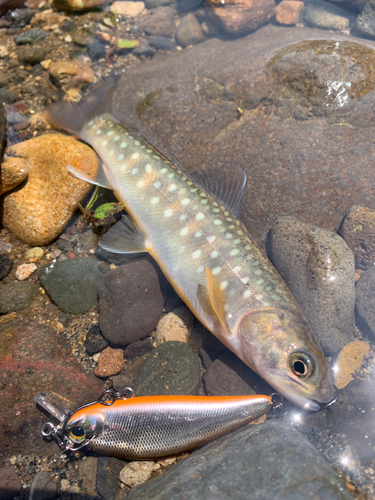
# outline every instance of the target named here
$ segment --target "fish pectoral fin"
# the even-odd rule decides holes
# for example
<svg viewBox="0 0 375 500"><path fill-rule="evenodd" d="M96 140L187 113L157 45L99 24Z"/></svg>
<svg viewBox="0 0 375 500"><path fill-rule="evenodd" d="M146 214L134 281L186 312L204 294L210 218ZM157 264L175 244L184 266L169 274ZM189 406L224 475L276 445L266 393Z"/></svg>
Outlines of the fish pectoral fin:
<svg viewBox="0 0 375 500"><path fill-rule="evenodd" d="M99 242L99 246L108 252L117 253L136 253L147 252L144 235L135 223L127 216L122 216L120 220L113 225L102 237Z"/></svg>
<svg viewBox="0 0 375 500"><path fill-rule="evenodd" d="M101 160L99 160L99 167L96 171L91 174L83 173L78 169L71 165L67 165L67 170L70 172L76 177L86 182L106 188L112 190L112 188L107 178L107 176L104 170L103 164Z"/></svg>
<svg viewBox="0 0 375 500"><path fill-rule="evenodd" d="M217 281L208 267L206 267L206 277L208 288L210 303L213 310L216 316L219 321L222 328L222 333L225 337L226 335L233 336L229 329L226 322L225 318L225 314L222 296L222 291L220 285Z"/></svg>

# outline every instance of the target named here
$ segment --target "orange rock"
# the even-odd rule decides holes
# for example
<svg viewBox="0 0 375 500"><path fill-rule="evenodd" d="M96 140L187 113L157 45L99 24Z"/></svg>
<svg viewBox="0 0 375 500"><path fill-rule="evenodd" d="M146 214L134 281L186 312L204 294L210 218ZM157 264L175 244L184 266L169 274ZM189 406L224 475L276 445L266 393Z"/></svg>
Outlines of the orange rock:
<svg viewBox="0 0 375 500"><path fill-rule="evenodd" d="M274 14L275 8L275 4L274 0L225 0L225 3L220 4L216 1L209 0L210 6L210 14L213 20L219 24L229 33L239 35L243 35L255 30L270 20Z"/></svg>
<svg viewBox="0 0 375 500"><path fill-rule="evenodd" d="M78 61L72 61L65 60L61 61L56 61L51 63L49 67L49 74L58 81L59 84L63 87L71 87L83 84L84 83L93 83L95 78L94 72L89 66L82 62Z"/></svg>
<svg viewBox="0 0 375 500"><path fill-rule="evenodd" d="M92 149L71 137L60 134L48 134L18 144L8 149L7 154L17 156L31 165L27 183L20 189L7 193L4 197L4 207L3 220L4 226L20 239L33 246L39 246L46 245L60 235L71 216L77 208L79 202L90 190L91 186L75 177L67 171L66 166L70 164L89 174L99 168L98 158Z"/></svg>
<svg viewBox="0 0 375 500"><path fill-rule="evenodd" d="M354 378L353 375L362 365L365 357L368 353L370 349L370 345L366 342L358 340L354 340L345 345L341 350L338 356L335 368L335 378L334 383L338 389L342 389L348 385Z"/></svg>
<svg viewBox="0 0 375 500"><path fill-rule="evenodd" d="M301 13L305 7L303 2L298 0L283 0L276 8L276 19L280 24L289 25L295 25L300 22L300 17Z"/></svg>
<svg viewBox="0 0 375 500"><path fill-rule="evenodd" d="M29 173L30 167L29 163L22 158L10 157L5 157L1 165L0 180L0 194L7 192L19 185L22 181L26 179Z"/></svg>
<svg viewBox="0 0 375 500"><path fill-rule="evenodd" d="M109 347L103 350L98 360L98 364L94 371L95 375L99 377L106 378L117 374L121 372L124 366L124 351L121 349L113 349Z"/></svg>

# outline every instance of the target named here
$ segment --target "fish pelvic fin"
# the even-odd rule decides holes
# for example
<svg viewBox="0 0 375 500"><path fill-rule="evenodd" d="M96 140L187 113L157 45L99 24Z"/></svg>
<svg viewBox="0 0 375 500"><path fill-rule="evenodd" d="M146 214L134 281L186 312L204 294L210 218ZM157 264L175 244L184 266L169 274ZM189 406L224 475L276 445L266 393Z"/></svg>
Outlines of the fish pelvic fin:
<svg viewBox="0 0 375 500"><path fill-rule="evenodd" d="M124 254L127 253L137 253L148 252L145 241L144 235L134 221L129 216L122 216L120 220L111 227L102 237L99 242L99 246L108 252Z"/></svg>
<svg viewBox="0 0 375 500"><path fill-rule="evenodd" d="M106 113L112 113L112 106L114 90L114 84L112 78L109 78L94 87L91 92L77 103L58 102L48 107L42 114L43 118L54 127L58 129L62 129L68 131L76 137L81 137L81 132L85 124L97 116Z"/></svg>
<svg viewBox="0 0 375 500"><path fill-rule="evenodd" d="M209 298L211 306L220 324L223 336L233 336L227 325L225 318L225 314L222 293L221 287L213 275L210 269L206 266L206 277L208 288Z"/></svg>
<svg viewBox="0 0 375 500"><path fill-rule="evenodd" d="M111 190L112 188L108 180L104 169L103 164L99 158L99 166L97 170L87 173L88 172L83 173L79 168L76 168L69 164L67 166L67 170L71 173L76 177L88 183L100 186Z"/></svg>

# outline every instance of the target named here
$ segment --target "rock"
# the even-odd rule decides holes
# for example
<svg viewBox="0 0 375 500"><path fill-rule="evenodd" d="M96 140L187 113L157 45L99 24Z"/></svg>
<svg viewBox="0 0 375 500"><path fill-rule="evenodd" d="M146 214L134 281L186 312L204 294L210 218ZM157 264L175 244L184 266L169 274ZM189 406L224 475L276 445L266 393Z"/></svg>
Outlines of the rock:
<svg viewBox="0 0 375 500"><path fill-rule="evenodd" d="M8 275L11 270L13 266L13 261L4 255L2 254L0 254L0 279L2 279Z"/></svg>
<svg viewBox="0 0 375 500"><path fill-rule="evenodd" d="M176 48L175 44L170 38L162 36L158 36L156 37L152 37L148 39L148 43L149 45L157 50L166 51L172 51Z"/></svg>
<svg viewBox="0 0 375 500"><path fill-rule="evenodd" d="M4 467L0 469L0 495L2 500L12 500L16 497L21 493L21 483L15 471L12 467Z"/></svg>
<svg viewBox="0 0 375 500"><path fill-rule="evenodd" d="M45 31L37 29L33 29L28 31L20 33L20 34L15 36L14 39L16 45L33 44L44 40L48 35L49 34Z"/></svg>
<svg viewBox="0 0 375 500"><path fill-rule="evenodd" d="M14 28L23 28L29 24L32 17L34 13L31 9L20 9L16 8L18 9L13 10L6 16L11 23L11 27Z"/></svg>
<svg viewBox="0 0 375 500"><path fill-rule="evenodd" d="M177 43L183 47L187 47L191 45L196 45L204 40L204 36L199 23L194 15L195 14L187 14L182 20L177 30L176 37Z"/></svg>
<svg viewBox="0 0 375 500"><path fill-rule="evenodd" d="M156 326L161 315L164 302L164 298L161 292L159 278L159 272L148 259L133 261L108 272L98 290L99 296L100 318L100 327L104 337L111 343L119 345L126 345L150 334Z"/></svg>
<svg viewBox="0 0 375 500"><path fill-rule="evenodd" d="M88 173L96 170L99 166L96 154L87 146L66 135L58 134L48 134L15 145L7 149L7 155L18 156L30 165L30 170L27 183L19 190L8 193L4 196L4 226L20 239L32 245L45 245L54 240L63 230L71 216L77 208L79 202L91 189L90 185L71 175L66 168L67 163L79 168L84 172Z"/></svg>
<svg viewBox="0 0 375 500"><path fill-rule="evenodd" d="M368 353L370 349L369 343L358 340L355 340L345 345L341 350L336 361L334 369L335 378L334 381L335 385L339 390L344 388L354 379L353 375L362 365L365 357Z"/></svg>
<svg viewBox="0 0 375 500"><path fill-rule="evenodd" d="M375 267L373 266L366 270L362 275L356 285L356 310L360 318L365 324L373 335L375 335L375 309L373 299L375 292Z"/></svg>
<svg viewBox="0 0 375 500"><path fill-rule="evenodd" d="M95 60L104 59L106 55L106 50L103 44L98 40L94 40L87 45L88 52L92 60Z"/></svg>
<svg viewBox="0 0 375 500"><path fill-rule="evenodd" d="M3 45L0 45L0 59L4 59L8 57L9 55L9 51L7 47Z"/></svg>
<svg viewBox="0 0 375 500"><path fill-rule="evenodd" d="M271 260L298 302L318 339L326 355L336 354L343 345L353 339L355 292L355 275L354 257L352 252L340 236L325 229L312 226L303 223L293 217L282 217L276 221L271 230L269 240L269 255Z"/></svg>
<svg viewBox="0 0 375 500"><path fill-rule="evenodd" d="M371 38L375 38L375 0L369 0L366 4L363 10L359 16L358 16L356 21L355 26L364 36Z"/></svg>
<svg viewBox="0 0 375 500"><path fill-rule="evenodd" d="M81 314L90 310L98 301L97 293L98 287L108 269L106 265L90 258L75 258L41 266L39 270L38 275L40 281L53 302L63 310L68 313Z"/></svg>
<svg viewBox="0 0 375 500"><path fill-rule="evenodd" d="M109 500L115 500L115 495L119 487L119 472L123 469L124 465L124 461L113 457L101 456L99 455L98 459L97 482L97 490L102 499Z"/></svg>
<svg viewBox="0 0 375 500"><path fill-rule="evenodd" d="M3 161L1 167L1 183L0 190L1 194L11 190L17 186L26 179L29 173L31 166L29 162L21 158L14 157L10 156L6 156Z"/></svg>
<svg viewBox="0 0 375 500"><path fill-rule="evenodd" d="M107 347L107 348L103 350L99 358L98 363L96 367L94 372L97 377L107 378L113 375L116 375L121 372L124 366L124 351L121 349L112 349L111 347Z"/></svg>
<svg viewBox="0 0 375 500"><path fill-rule="evenodd" d="M0 100L7 104L13 104L17 99L15 95L11 92L8 90L4 88L1 88L0 91Z"/></svg>
<svg viewBox="0 0 375 500"><path fill-rule="evenodd" d="M80 61L71 61L63 60L61 61L52 62L49 67L49 73L51 77L55 79L64 90L87 83L93 83L95 79L94 71L86 64Z"/></svg>
<svg viewBox="0 0 375 500"><path fill-rule="evenodd" d="M140 20L140 26L144 32L148 35L153 36L166 36L168 37L173 36L176 30L174 18L176 13L172 7L158 7L146 13Z"/></svg>
<svg viewBox="0 0 375 500"><path fill-rule="evenodd" d="M140 57L153 57L153 56L155 52L149 45L148 43L142 43L132 51L132 54L137 56Z"/></svg>
<svg viewBox="0 0 375 500"><path fill-rule="evenodd" d="M104 338L100 330L99 325L93 325L88 332L86 336L86 339L84 343L85 348L88 355L91 356L104 350L108 346L108 342Z"/></svg>
<svg viewBox="0 0 375 500"><path fill-rule="evenodd" d="M208 366L203 378L204 385L208 396L244 395L263 394L268 394L272 393L272 388L263 380L236 357L233 353L227 352L216 359Z"/></svg>
<svg viewBox="0 0 375 500"><path fill-rule="evenodd" d="M147 360L140 372L134 386L134 392L136 396L161 395L195 394L200 380L200 372L201 366L199 357L196 351L186 344L179 342L166 342L158 347Z"/></svg>
<svg viewBox="0 0 375 500"><path fill-rule="evenodd" d="M37 260L41 259L44 255L44 251L43 248L38 247L34 247L26 252L25 254L25 258L28 259Z"/></svg>
<svg viewBox="0 0 375 500"><path fill-rule="evenodd" d="M134 387L135 381L138 376L140 371L144 365L149 355L149 353L145 355L125 364L122 372L112 378L112 385L115 390L120 391L126 387Z"/></svg>
<svg viewBox="0 0 375 500"><path fill-rule="evenodd" d="M168 5L174 3L174 0L145 0L145 5L147 9L152 9L163 6Z"/></svg>
<svg viewBox="0 0 375 500"><path fill-rule="evenodd" d="M81 11L98 7L105 1L103 0L53 0L52 5L58 10L70 12L72 11L74 12Z"/></svg>
<svg viewBox="0 0 375 500"><path fill-rule="evenodd" d="M20 63L28 64L33 65L40 63L45 58L46 54L45 48L37 47L22 47L17 48L17 56Z"/></svg>
<svg viewBox="0 0 375 500"><path fill-rule="evenodd" d="M30 306L33 300L38 295L38 286L34 283L29 282L21 283L18 282L14 283L0 285L0 314L6 314L10 312L20 311Z"/></svg>
<svg viewBox="0 0 375 500"><path fill-rule="evenodd" d="M78 465L78 477L80 484L82 490L88 493L95 494L96 490L97 474L98 459L96 457L92 457L88 456L83 459Z"/></svg>
<svg viewBox="0 0 375 500"><path fill-rule="evenodd" d="M42 28L47 26L49 27L55 25L59 25L63 23L66 18L64 15L59 14L51 9L48 9L41 12L37 12L33 17L30 23L33 28Z"/></svg>
<svg viewBox="0 0 375 500"><path fill-rule="evenodd" d="M16 318L0 324L0 368L2 375L2 418L0 422L0 440L2 444L0 455L1 461L14 455L51 455L55 453L62 454L56 443L44 441L40 433L40 429L48 417L37 408L33 399L38 393L56 391L61 397L62 405L72 411L80 405L95 400L103 389L93 374L88 373L74 357L69 341L66 337L44 327L30 324L25 326L23 318ZM29 283L15 283L20 286L32 284Z"/></svg>
<svg viewBox="0 0 375 500"><path fill-rule="evenodd" d="M224 9L222 5L217 5L217 0L208 0L210 7L210 14L213 20L219 24L227 33L235 35L244 35L259 28L273 17L275 10L275 4L274 0L226 0Z"/></svg>
<svg viewBox="0 0 375 500"><path fill-rule="evenodd" d="M375 261L375 211L367 208L355 206L354 205L344 219L340 228L340 234L346 242L353 252L355 257L356 267L360 269L365 270L372 266Z"/></svg>
<svg viewBox="0 0 375 500"><path fill-rule="evenodd" d="M177 0L177 10L179 14L182 14L197 10L201 8L204 8L205 6L204 0Z"/></svg>
<svg viewBox="0 0 375 500"><path fill-rule="evenodd" d="M304 20L307 24L317 28L336 30L346 30L349 26L349 20L346 16L344 11L328 2L316 0L314 0L314 3L307 4L304 13Z"/></svg>
<svg viewBox="0 0 375 500"><path fill-rule="evenodd" d="M3 87L7 85L8 83L8 78L7 76L4 72L0 72L0 87Z"/></svg>
<svg viewBox="0 0 375 500"><path fill-rule="evenodd" d="M25 280L31 276L37 269L37 267L35 264L31 263L32 264L23 264L19 266L18 267L16 271L16 278L21 281Z"/></svg>
<svg viewBox="0 0 375 500"><path fill-rule="evenodd" d="M150 338L145 338L145 339L137 341L128 345L124 351L124 355L127 360L133 360L139 357L141 357L149 353L153 350L152 339Z"/></svg>
<svg viewBox="0 0 375 500"><path fill-rule="evenodd" d="M46 471L42 470L36 474L32 482L30 490L31 498L38 500L52 500L56 498L57 494L57 482L53 475L50 471Z"/></svg>
<svg viewBox="0 0 375 500"><path fill-rule="evenodd" d="M282 0L280 4L276 6L275 12L276 14L276 19L278 23L286 25L297 25L300 21L301 14L304 9L305 5L302 1L294 0Z"/></svg>
<svg viewBox="0 0 375 500"><path fill-rule="evenodd" d="M244 500L249 498L281 500L316 497L322 500L349 500L353 498L330 465L307 439L298 432L279 420L268 420L265 424L243 427L199 449L164 474L130 491L127 500L161 500L167 498L171 500L186 500L190 498L203 498L207 500L223 500L228 498L228 491L232 498Z"/></svg>
<svg viewBox="0 0 375 500"><path fill-rule="evenodd" d="M121 471L119 475L120 481L132 488L139 485L144 483L151 477L153 472L161 468L161 465L156 462L150 461L132 461L126 465Z"/></svg>
<svg viewBox="0 0 375 500"><path fill-rule="evenodd" d="M167 341L178 341L188 343L193 326L194 320L194 316L185 305L162 317L157 326L155 337L156 344L159 345Z"/></svg>
<svg viewBox="0 0 375 500"><path fill-rule="evenodd" d="M111 5L110 10L111 12L127 17L133 18L138 16L143 11L145 7L145 3L141 1L116 1Z"/></svg>

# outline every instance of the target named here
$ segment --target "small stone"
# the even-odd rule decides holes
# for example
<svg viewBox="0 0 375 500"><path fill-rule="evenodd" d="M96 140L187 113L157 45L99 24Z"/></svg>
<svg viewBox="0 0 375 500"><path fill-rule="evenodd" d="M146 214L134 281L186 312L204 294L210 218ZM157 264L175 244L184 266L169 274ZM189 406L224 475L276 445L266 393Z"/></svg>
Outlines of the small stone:
<svg viewBox="0 0 375 500"><path fill-rule="evenodd" d="M126 363L122 372L112 378L112 385L115 390L120 391L126 387L134 387L135 382L138 376L140 371L144 365L146 361L150 354L147 354L132 361L133 362Z"/></svg>
<svg viewBox="0 0 375 500"><path fill-rule="evenodd" d="M168 458L160 460L157 462L163 467L169 467L167 466L171 465L176 462L177 458L178 457L170 457L172 458Z"/></svg>
<svg viewBox="0 0 375 500"><path fill-rule="evenodd" d="M34 247L26 252L25 254L25 258L28 259L35 259L39 260L40 259L44 256L44 252L43 248L38 247Z"/></svg>
<svg viewBox="0 0 375 500"><path fill-rule="evenodd" d="M108 500L115 500L116 491L118 490L119 479L119 474L124 466L124 461L113 457L101 456L100 454L98 458L97 485L97 490L101 498Z"/></svg>
<svg viewBox="0 0 375 500"><path fill-rule="evenodd" d="M94 372L97 377L107 378L113 375L120 373L124 366L124 351L121 349L112 349L111 347L107 347L101 354L98 360L98 363L96 367Z"/></svg>
<svg viewBox="0 0 375 500"><path fill-rule="evenodd" d="M13 104L17 99L17 98L13 93L8 90L4 88L0 88L0 100L7 104Z"/></svg>
<svg viewBox="0 0 375 500"><path fill-rule="evenodd" d="M145 0L145 5L147 8L148 9L152 9L163 6L173 3L173 0ZM185 1L187 0L183 0Z"/></svg>
<svg viewBox="0 0 375 500"><path fill-rule="evenodd" d="M44 70L48 70L52 61L51 59L46 59L48 60L45 60L40 63L42 67Z"/></svg>
<svg viewBox="0 0 375 500"><path fill-rule="evenodd" d="M341 9L327 2L316 0L312 3L307 5L304 12L304 20L307 24L317 28L335 30L346 30L349 26L349 20Z"/></svg>
<svg viewBox="0 0 375 500"><path fill-rule="evenodd" d="M204 40L204 36L199 23L194 15L192 13L185 16L182 20L177 30L176 37L177 43L183 47L187 47L191 45L196 45Z"/></svg>
<svg viewBox="0 0 375 500"><path fill-rule="evenodd" d="M26 64L35 65L41 62L45 58L46 52L43 48L39 47L23 47L23 46L17 49L17 55L19 62Z"/></svg>
<svg viewBox="0 0 375 500"><path fill-rule="evenodd" d="M157 326L155 337L156 344L159 345L167 341L178 341L188 343L191 332L193 327L194 317L190 311L186 306L184 306L173 311L162 317Z"/></svg>
<svg viewBox="0 0 375 500"><path fill-rule="evenodd" d="M353 252L355 257L356 267L360 269L365 270L372 266L375 261L375 211L365 207L353 206L343 221L340 230L341 235Z"/></svg>
<svg viewBox="0 0 375 500"><path fill-rule="evenodd" d="M176 12L172 7L159 7L146 13L140 20L140 25L143 30L147 35L154 36L164 36L169 37L175 34L176 29L174 17Z"/></svg>
<svg viewBox="0 0 375 500"><path fill-rule="evenodd" d="M99 325L93 325L87 333L85 343L84 341L84 346L88 355L91 356L104 350L108 346L108 342L104 338L101 333Z"/></svg>
<svg viewBox="0 0 375 500"><path fill-rule="evenodd" d="M8 275L11 270L13 266L13 261L4 255L2 254L0 254L0 279L2 279Z"/></svg>
<svg viewBox="0 0 375 500"><path fill-rule="evenodd" d="M57 321L56 323L56 327L59 332L59 333L63 333L65 331L65 327L64 326L61 322Z"/></svg>
<svg viewBox="0 0 375 500"><path fill-rule="evenodd" d="M0 45L0 59L3 59L9 56L9 51L7 47L3 45Z"/></svg>
<svg viewBox="0 0 375 500"><path fill-rule="evenodd" d="M276 8L276 19L278 23L286 25L297 25L300 21L301 12L303 11L305 6L302 1L294 0L283 0Z"/></svg>
<svg viewBox="0 0 375 500"><path fill-rule="evenodd" d="M31 26L35 28L39 28L50 27L54 25L58 25L66 19L64 15L59 14L55 12L51 9L48 9L41 12L37 12L33 17L31 21Z"/></svg>
<svg viewBox="0 0 375 500"><path fill-rule="evenodd" d="M33 16L34 12L30 9L14 9L16 10L12 10L12 12L10 16L11 23L11 27L14 28L23 28L29 24L31 19Z"/></svg>
<svg viewBox="0 0 375 500"><path fill-rule="evenodd" d="M92 493L96 492L97 468L97 457L87 457L79 463L78 468L78 478L80 483L81 489L88 493Z"/></svg>
<svg viewBox="0 0 375 500"><path fill-rule="evenodd" d="M155 52L150 46L148 43L142 43L132 51L132 54L137 56L140 57L154 57L152 56L156 53Z"/></svg>
<svg viewBox="0 0 375 500"><path fill-rule="evenodd" d="M175 44L170 38L162 36L159 36L155 37L151 37L147 40L149 45L157 50L166 51L172 51L176 48Z"/></svg>
<svg viewBox="0 0 375 500"><path fill-rule="evenodd" d="M353 375L362 365L365 357L368 353L370 349L369 343L358 340L355 340L345 345L341 350L336 361L334 368L335 379L334 380L335 385L339 390L344 388L354 379Z"/></svg>
<svg viewBox="0 0 375 500"><path fill-rule="evenodd" d="M50 64L49 69L50 74L59 84L63 89L84 84L85 83L94 83L95 77L93 70L86 64L80 61L71 61L63 60L61 61L55 61Z"/></svg>
<svg viewBox="0 0 375 500"><path fill-rule="evenodd" d="M33 30L26 31L14 37L14 40L17 46L18 45L32 44L43 41L48 35L45 31L36 29L31 29Z"/></svg>
<svg viewBox="0 0 375 500"><path fill-rule="evenodd" d="M131 1L116 1L111 5L110 10L111 12L127 17L133 18L138 16L144 10L145 6L144 2L140 1L135 2Z"/></svg>
<svg viewBox="0 0 375 500"><path fill-rule="evenodd" d="M6 314L8 313L22 310L26 308L31 304L33 300L38 294L38 285L30 282L17 282L15 283L0 285L0 314Z"/></svg>
<svg viewBox="0 0 375 500"><path fill-rule="evenodd" d="M126 347L124 351L124 355L127 360L132 360L145 355L149 353L153 350L152 339L150 338L144 338L146 339L139 340L130 344Z"/></svg>
<svg viewBox="0 0 375 500"><path fill-rule="evenodd" d="M73 11L73 12L82 11L98 7L105 2L103 0L53 0L53 5L57 10L68 11L66 12Z"/></svg>
<svg viewBox="0 0 375 500"><path fill-rule="evenodd" d="M33 273L37 270L37 266L33 263L29 264L23 264L19 266L18 267L16 271L16 278L21 281L26 280Z"/></svg>
<svg viewBox="0 0 375 500"><path fill-rule="evenodd" d="M2 87L6 86L8 82L8 78L6 74L5 73L1 71L0 74L0 87Z"/></svg>
<svg viewBox="0 0 375 500"><path fill-rule="evenodd" d="M1 175L1 182L0 193L2 194L13 189L26 179L29 173L31 166L31 164L24 159L10 156L5 156L3 163L2 162L0 177Z"/></svg>
<svg viewBox="0 0 375 500"><path fill-rule="evenodd" d="M375 265L366 270L362 275L356 285L356 309L359 316L365 323L375 337L375 305L373 299L375 292Z"/></svg>
<svg viewBox="0 0 375 500"><path fill-rule="evenodd" d="M56 498L57 492L57 483L51 472L43 471L37 473L34 478L31 487L31 489L38 493L35 496L35 500L52 500Z"/></svg>
<svg viewBox="0 0 375 500"><path fill-rule="evenodd" d="M16 497L21 493L21 483L15 471L12 467L5 467L0 469L0 490L1 500L12 500Z"/></svg>
<svg viewBox="0 0 375 500"><path fill-rule="evenodd" d="M375 0L369 0L366 4L362 12L358 17L356 21L355 26L363 35L369 38L375 38Z"/></svg>
<svg viewBox="0 0 375 500"><path fill-rule="evenodd" d="M97 363L100 357L101 353L97 353L93 355L92 358L95 364L96 363Z"/></svg>
<svg viewBox="0 0 375 500"><path fill-rule="evenodd" d="M151 461L133 461L126 465L121 471L119 475L119 478L123 483L132 488L141 484L147 481L151 477L153 472L161 468L161 466L159 463Z"/></svg>
<svg viewBox="0 0 375 500"><path fill-rule="evenodd" d="M92 60L96 60L103 59L106 57L106 50L103 44L98 40L94 40L88 44L87 47L88 52Z"/></svg>
<svg viewBox="0 0 375 500"><path fill-rule="evenodd" d="M45 245L54 240L62 232L70 217L76 210L80 201L91 189L90 185L71 175L66 169L66 165L70 164L87 173L95 171L99 166L96 154L87 146L70 137L60 134L48 134L14 145L7 150L7 154L23 159L29 166L30 170L27 183L20 189L7 193L4 198L4 209L3 222L5 227L23 241L36 246Z"/></svg>
<svg viewBox="0 0 375 500"><path fill-rule="evenodd" d="M62 479L60 484L61 486L61 490L62 492L66 492L69 488L70 486L70 482L66 479Z"/></svg>

